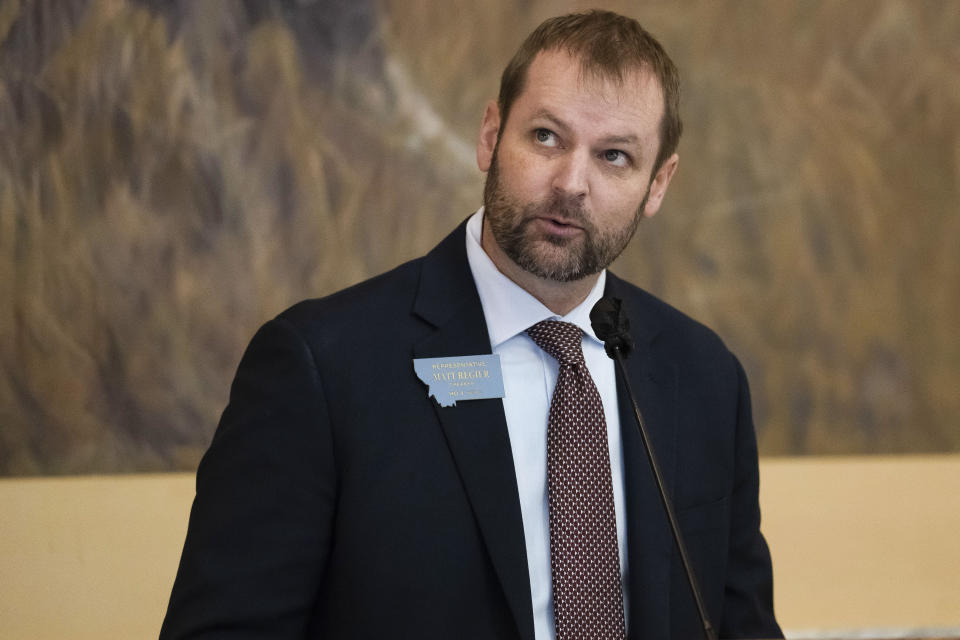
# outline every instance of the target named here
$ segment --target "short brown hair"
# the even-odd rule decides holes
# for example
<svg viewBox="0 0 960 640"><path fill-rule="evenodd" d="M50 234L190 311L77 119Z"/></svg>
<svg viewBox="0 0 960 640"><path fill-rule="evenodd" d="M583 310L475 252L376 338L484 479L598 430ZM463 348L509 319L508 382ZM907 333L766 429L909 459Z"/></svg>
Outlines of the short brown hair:
<svg viewBox="0 0 960 640"><path fill-rule="evenodd" d="M502 73L498 104L501 116L501 128L505 124L513 103L524 89L528 69L539 52L549 50L563 50L580 59L584 75L590 74L623 81L624 71L642 68L648 69L656 75L664 95L664 113L660 126L660 145L654 167L654 172L675 152L682 132L682 124L679 113L680 89L679 72L658 41L635 20L609 11L593 10L583 13L575 13L548 19L527 37Z"/></svg>

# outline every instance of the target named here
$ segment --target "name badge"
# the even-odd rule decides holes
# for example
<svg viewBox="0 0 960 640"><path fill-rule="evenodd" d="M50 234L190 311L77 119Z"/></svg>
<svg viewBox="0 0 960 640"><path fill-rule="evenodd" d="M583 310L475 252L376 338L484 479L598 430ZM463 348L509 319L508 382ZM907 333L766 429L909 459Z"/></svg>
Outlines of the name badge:
<svg viewBox="0 0 960 640"><path fill-rule="evenodd" d="M433 396L441 407L455 406L457 401L505 397L499 354L484 355L414 359L413 363L416 374L421 381L428 386L428 397Z"/></svg>

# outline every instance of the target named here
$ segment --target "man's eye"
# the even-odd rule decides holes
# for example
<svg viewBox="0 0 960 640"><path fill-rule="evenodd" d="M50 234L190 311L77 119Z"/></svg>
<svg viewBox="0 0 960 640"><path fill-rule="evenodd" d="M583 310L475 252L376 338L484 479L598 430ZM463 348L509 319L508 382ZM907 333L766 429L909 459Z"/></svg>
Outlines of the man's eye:
<svg viewBox="0 0 960 640"><path fill-rule="evenodd" d="M549 130L541 128L536 130L535 135L538 142L546 146L556 146L557 144L555 134Z"/></svg>
<svg viewBox="0 0 960 640"><path fill-rule="evenodd" d="M606 161L617 166L625 166L630 162L628 157L623 151L612 149L604 151L603 156L605 161Z"/></svg>

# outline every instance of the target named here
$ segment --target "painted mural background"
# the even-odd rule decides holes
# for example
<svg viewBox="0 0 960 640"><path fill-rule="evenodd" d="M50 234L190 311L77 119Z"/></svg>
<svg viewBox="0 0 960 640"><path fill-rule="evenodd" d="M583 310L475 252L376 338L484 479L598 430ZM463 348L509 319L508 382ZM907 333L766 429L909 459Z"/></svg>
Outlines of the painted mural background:
<svg viewBox="0 0 960 640"><path fill-rule="evenodd" d="M474 140L484 102L496 93L500 71L524 35L549 15L594 6L576 2L305 0L0 0L0 476L192 469L209 441L242 350L258 325L301 298L324 295L424 253L479 205L482 181L474 162ZM663 207L614 266L616 271L715 328L741 357L750 376L762 454L958 452L960 442L960 2L706 1L598 3L634 16L659 38L679 65L684 81L682 163Z"/></svg>

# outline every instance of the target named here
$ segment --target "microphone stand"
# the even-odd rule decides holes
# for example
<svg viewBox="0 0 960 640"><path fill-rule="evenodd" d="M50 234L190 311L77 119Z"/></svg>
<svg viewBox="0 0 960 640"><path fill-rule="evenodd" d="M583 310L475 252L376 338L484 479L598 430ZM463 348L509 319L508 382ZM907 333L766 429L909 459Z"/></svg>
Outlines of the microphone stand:
<svg viewBox="0 0 960 640"><path fill-rule="evenodd" d="M652 445L641 413L628 378L624 363L624 358L619 345L612 345L613 358L617 365L621 377L625 384L633 407L648 460L654 475L667 516L695 602L703 628L706 640L717 640L718 636L707 615L695 577L686 552L672 504L667 494L657 460L654 455Z"/></svg>

